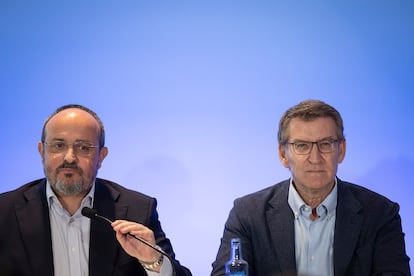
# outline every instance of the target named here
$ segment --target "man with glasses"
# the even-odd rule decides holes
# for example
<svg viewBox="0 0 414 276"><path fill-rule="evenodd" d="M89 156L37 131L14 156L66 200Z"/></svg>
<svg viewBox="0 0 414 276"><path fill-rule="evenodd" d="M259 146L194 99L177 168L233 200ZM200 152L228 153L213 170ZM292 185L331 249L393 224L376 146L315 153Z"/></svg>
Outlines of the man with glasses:
<svg viewBox="0 0 414 276"><path fill-rule="evenodd" d="M286 111L279 122L278 141L279 158L283 166L290 170L291 178L258 192L236 199L228 217L219 249L211 275L225 275L224 266L230 255L230 242L232 238L241 238L243 257L249 264L249 274L262 276L275 275L337 276L346 275L410 275L409 260L405 250L404 234L402 230L398 204L365 188L342 180L336 177L338 165L345 157L346 143L342 118L336 109L322 101L308 100L300 103Z"/></svg>
<svg viewBox="0 0 414 276"><path fill-rule="evenodd" d="M46 178L33 181L15 190L0 195L0 276L31 276L35 275L50 276L55 275L59 276L150 275L191 275L190 271L181 265L175 258L172 246L161 227L156 208L156 199L125 188L113 182L95 177L109 150L105 145L105 133L103 124L95 112L81 105L67 105L57 109L44 123L41 138L38 147ZM92 208L101 216L109 218L114 223L98 220L91 220L80 212L85 207ZM145 244L145 242L158 249L158 252ZM144 239L143 243L132 236ZM168 254L166 259L161 252Z"/></svg>

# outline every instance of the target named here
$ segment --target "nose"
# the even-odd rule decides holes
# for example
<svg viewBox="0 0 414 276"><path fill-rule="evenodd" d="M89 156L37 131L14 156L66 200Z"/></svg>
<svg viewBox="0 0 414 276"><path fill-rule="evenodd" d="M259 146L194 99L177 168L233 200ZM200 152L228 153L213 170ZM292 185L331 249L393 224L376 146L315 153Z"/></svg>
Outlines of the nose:
<svg viewBox="0 0 414 276"><path fill-rule="evenodd" d="M73 145L69 145L68 144L67 149L64 155L64 160L68 162L69 163L71 163L76 160L76 156Z"/></svg>
<svg viewBox="0 0 414 276"><path fill-rule="evenodd" d="M321 157L321 153L318 148L318 145L316 144L312 144L311 152L309 154L309 160L310 162L315 164L320 162L322 158Z"/></svg>

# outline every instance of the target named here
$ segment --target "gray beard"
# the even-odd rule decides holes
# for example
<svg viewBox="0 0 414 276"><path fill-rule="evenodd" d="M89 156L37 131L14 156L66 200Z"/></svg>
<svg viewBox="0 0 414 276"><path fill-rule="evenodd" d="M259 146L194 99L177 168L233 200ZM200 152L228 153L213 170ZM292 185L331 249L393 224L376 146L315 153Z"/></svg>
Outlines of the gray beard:
<svg viewBox="0 0 414 276"><path fill-rule="evenodd" d="M82 182L70 183L64 182L57 180L54 186L54 187L57 193L61 194L62 195L79 195L83 193L83 184Z"/></svg>

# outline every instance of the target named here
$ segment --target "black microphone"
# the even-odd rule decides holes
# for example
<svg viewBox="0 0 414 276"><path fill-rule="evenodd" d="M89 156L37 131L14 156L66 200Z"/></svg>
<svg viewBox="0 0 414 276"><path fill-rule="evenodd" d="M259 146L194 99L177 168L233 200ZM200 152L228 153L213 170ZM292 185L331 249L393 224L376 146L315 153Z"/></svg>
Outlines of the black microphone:
<svg viewBox="0 0 414 276"><path fill-rule="evenodd" d="M83 207L81 211L82 215L91 219L93 219L97 218L105 221L109 223L111 225L113 221L103 216L99 215L97 211L88 207ZM166 253L162 250L154 246L145 240L140 237L134 235L130 233L126 234L138 240L151 248L161 254L168 258L172 266L173 271L173 275L175 275L175 270L171 257Z"/></svg>

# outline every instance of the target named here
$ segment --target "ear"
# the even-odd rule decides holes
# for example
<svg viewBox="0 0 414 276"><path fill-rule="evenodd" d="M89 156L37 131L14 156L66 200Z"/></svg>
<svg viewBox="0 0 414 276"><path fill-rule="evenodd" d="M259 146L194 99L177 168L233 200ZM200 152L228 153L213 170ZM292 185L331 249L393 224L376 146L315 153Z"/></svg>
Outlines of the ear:
<svg viewBox="0 0 414 276"><path fill-rule="evenodd" d="M102 147L100 150L99 154L98 167L99 169L101 166L103 161L106 157L108 153L108 148L106 147Z"/></svg>
<svg viewBox="0 0 414 276"><path fill-rule="evenodd" d="M44 144L42 142L38 142L38 151L41 157L42 163L44 159Z"/></svg>
<svg viewBox="0 0 414 276"><path fill-rule="evenodd" d="M278 149L279 158L281 162L284 167L289 168L289 164L287 155L286 148L284 145L279 144Z"/></svg>
<svg viewBox="0 0 414 276"><path fill-rule="evenodd" d="M344 159L346 151L346 140L344 139L340 142L339 147L339 152L338 159L338 163L341 163Z"/></svg>

